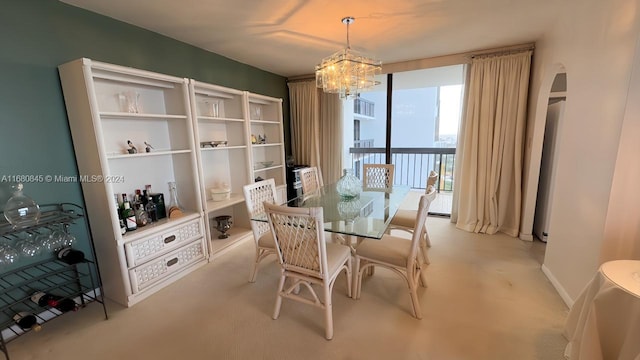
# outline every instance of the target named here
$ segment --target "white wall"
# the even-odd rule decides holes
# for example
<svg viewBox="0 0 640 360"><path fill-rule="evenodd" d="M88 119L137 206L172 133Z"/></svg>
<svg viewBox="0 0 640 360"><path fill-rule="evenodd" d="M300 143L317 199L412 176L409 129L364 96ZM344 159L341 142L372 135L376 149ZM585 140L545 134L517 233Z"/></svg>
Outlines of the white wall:
<svg viewBox="0 0 640 360"><path fill-rule="evenodd" d="M531 236L547 103L552 81L557 71L563 67L567 74L567 100L562 128L559 134L557 171L549 228L549 235L543 269L568 304L572 304L599 266L601 250L605 236L605 223L618 151L635 46L639 27L638 13L640 0L569 0L558 3L557 20L536 44L530 90L530 125L527 130L527 147L525 151L525 178L523 198L523 215L521 239Z"/></svg>
<svg viewBox="0 0 640 360"><path fill-rule="evenodd" d="M527 130L527 150L525 156L526 171L525 176L521 237L525 238L531 234L544 125L548 96L555 73L564 66L567 74L567 102L558 145L558 164L547 246L543 269L567 304L572 304L600 265L600 255L605 235L605 220L607 215L613 174L615 170L620 135L639 24L638 14L640 0L570 0L559 4L557 22L536 44L531 83L530 126Z"/></svg>
<svg viewBox="0 0 640 360"><path fill-rule="evenodd" d="M640 193L639 189L640 181L640 49L640 37L636 49L633 72L630 86L626 101L626 106L615 170L613 176L612 188L605 228L604 241L600 258L601 262L622 259L640 259Z"/></svg>

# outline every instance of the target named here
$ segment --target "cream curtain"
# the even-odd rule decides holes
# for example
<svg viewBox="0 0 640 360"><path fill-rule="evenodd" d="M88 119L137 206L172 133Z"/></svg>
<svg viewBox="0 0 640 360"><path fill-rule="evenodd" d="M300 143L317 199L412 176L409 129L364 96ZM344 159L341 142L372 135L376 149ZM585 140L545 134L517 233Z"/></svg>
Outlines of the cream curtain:
<svg viewBox="0 0 640 360"><path fill-rule="evenodd" d="M343 127L342 122L342 102L337 94L326 94L316 87L315 81L306 81L302 82L292 82L288 83L290 96L292 153L296 163L318 167L320 183L332 183L338 180L341 175L342 163Z"/></svg>
<svg viewBox="0 0 640 360"><path fill-rule="evenodd" d="M338 94L329 94L325 93L320 89L318 89L320 104L320 165L325 183L335 183L342 175L342 169L343 127L343 103Z"/></svg>
<svg viewBox="0 0 640 360"><path fill-rule="evenodd" d="M470 64L461 145L458 152L456 164L458 177L456 178L457 210L456 227L471 232L492 234L502 232L512 236L517 236L520 222L521 206L521 183L524 135L526 118L529 77L532 51L525 51L514 54L502 55L490 55L474 58Z"/></svg>
<svg viewBox="0 0 640 360"><path fill-rule="evenodd" d="M311 166L320 166L319 155L319 102L316 85L314 81L305 81L303 82L292 82L288 83L290 99L290 113L292 154L297 164L305 164Z"/></svg>

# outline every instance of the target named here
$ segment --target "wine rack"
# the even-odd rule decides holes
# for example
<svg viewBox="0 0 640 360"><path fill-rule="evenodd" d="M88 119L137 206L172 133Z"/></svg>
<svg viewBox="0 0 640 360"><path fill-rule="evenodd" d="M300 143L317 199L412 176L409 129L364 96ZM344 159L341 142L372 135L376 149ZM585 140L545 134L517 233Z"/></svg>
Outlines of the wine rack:
<svg viewBox="0 0 640 360"><path fill-rule="evenodd" d="M80 309L93 302L101 303L106 320L108 316L104 301L98 265L95 261L95 253L93 247L93 242L90 237L91 247L91 256L78 264L67 264L54 258L53 255L25 266L0 272L0 349L8 360L9 356L7 345L10 341L33 330L24 330L14 323L13 316L19 312L29 312L36 316L38 323L42 324L64 314L55 308L46 306L42 307L31 300L31 296L34 292L39 291L56 295L64 299L73 299ZM24 228L13 229L10 224L4 222L0 223L0 237L10 240L15 240L22 232L37 232L42 229L60 224L69 225L83 218L82 207L74 204L65 203L41 206L42 214L38 224ZM89 235L87 222L85 224Z"/></svg>

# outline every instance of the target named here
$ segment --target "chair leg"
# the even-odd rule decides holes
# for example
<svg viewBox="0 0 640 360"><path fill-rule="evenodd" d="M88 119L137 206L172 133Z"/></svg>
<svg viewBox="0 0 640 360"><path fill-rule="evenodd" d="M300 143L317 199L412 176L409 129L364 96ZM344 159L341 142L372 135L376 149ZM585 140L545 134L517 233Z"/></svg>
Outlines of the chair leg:
<svg viewBox="0 0 640 360"><path fill-rule="evenodd" d="M279 316L280 311L282 303L282 293L284 286L286 278L284 271L282 271L281 278L280 278L276 301L273 315L273 319L277 319Z"/></svg>
<svg viewBox="0 0 640 360"><path fill-rule="evenodd" d="M422 319L421 307L417 293L417 286L416 281L420 279L415 279L413 275L409 272L407 274L407 279L413 310L414 316L418 319Z"/></svg>
<svg viewBox="0 0 640 360"><path fill-rule="evenodd" d="M254 262L251 267L250 273L249 280L250 283L254 283L256 281L260 259L260 251L257 247L256 249L256 253Z"/></svg>
<svg viewBox="0 0 640 360"><path fill-rule="evenodd" d="M357 299L359 298L360 288L359 273L360 267L360 258L356 256L355 259L355 268L352 272L353 279L352 282L353 289L352 292L352 297L353 299Z"/></svg>
<svg viewBox="0 0 640 360"><path fill-rule="evenodd" d="M425 227L424 234L425 242L427 246L427 247L431 247L431 242L427 231Z"/></svg>
<svg viewBox="0 0 640 360"><path fill-rule="evenodd" d="M421 240L419 245L420 247L420 252L422 256L423 260L422 258L424 264L428 265L430 264L430 260L428 256L427 245L426 247L425 242L422 241Z"/></svg>
<svg viewBox="0 0 640 360"><path fill-rule="evenodd" d="M331 288L326 280L323 286L324 294L325 321L326 328L325 332L325 336L327 340L331 340L333 336L333 328L332 307L332 303Z"/></svg>
<svg viewBox="0 0 640 360"><path fill-rule="evenodd" d="M347 293L348 297L352 297L353 292L352 285L352 260L350 256L347 261L346 279L347 283Z"/></svg>

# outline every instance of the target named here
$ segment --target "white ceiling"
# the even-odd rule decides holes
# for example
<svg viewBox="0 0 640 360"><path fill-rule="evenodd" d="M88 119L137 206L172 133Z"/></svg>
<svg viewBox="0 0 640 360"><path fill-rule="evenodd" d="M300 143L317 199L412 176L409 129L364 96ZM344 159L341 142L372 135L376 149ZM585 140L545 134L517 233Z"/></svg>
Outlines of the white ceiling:
<svg viewBox="0 0 640 360"><path fill-rule="evenodd" d="M536 41L553 19L556 0L276 0L60 0L67 3L147 29L258 68L288 77L313 73L315 65L323 58L346 46L346 26L341 23L342 17L351 16L357 19L350 27L351 47L387 63L418 59Z"/></svg>

